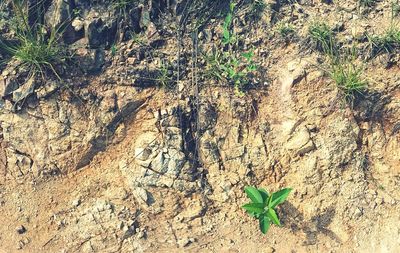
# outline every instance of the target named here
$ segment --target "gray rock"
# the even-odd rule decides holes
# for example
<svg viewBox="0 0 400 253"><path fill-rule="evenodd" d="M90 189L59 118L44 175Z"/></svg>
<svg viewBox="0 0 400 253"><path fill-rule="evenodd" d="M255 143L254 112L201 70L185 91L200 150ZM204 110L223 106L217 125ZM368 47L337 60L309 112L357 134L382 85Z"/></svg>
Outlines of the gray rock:
<svg viewBox="0 0 400 253"><path fill-rule="evenodd" d="M87 39L90 48L94 48L105 47L110 46L114 39L117 31L117 24L116 19L105 14L99 17L96 12L92 11L87 15L85 22L85 35Z"/></svg>
<svg viewBox="0 0 400 253"><path fill-rule="evenodd" d="M53 0L50 6L45 14L45 21L48 26L54 29L58 29L62 28L63 33L62 34L64 41L68 43L72 43L83 37L83 32L78 30L77 32L72 26L70 21L71 21L73 13L73 0Z"/></svg>
<svg viewBox="0 0 400 253"><path fill-rule="evenodd" d="M17 68L17 67L20 63L17 61L12 61L7 64L7 67L3 70L1 75L0 76L0 97L3 98L7 96L12 95L12 93L20 87L21 79L23 80L28 74L29 72L27 69L23 68Z"/></svg>
<svg viewBox="0 0 400 253"><path fill-rule="evenodd" d="M60 85L57 80L46 80L40 87L35 90L37 98L41 99L46 98L53 94L59 89Z"/></svg>
<svg viewBox="0 0 400 253"><path fill-rule="evenodd" d="M294 151L296 155L303 155L311 151L315 148L314 144L311 139L310 135L307 128L303 127L302 126L299 130L292 135L286 144L286 148L290 151Z"/></svg>
<svg viewBox="0 0 400 253"><path fill-rule="evenodd" d="M141 187L137 187L134 191L134 196L141 202L147 205L148 206L150 206L154 201L151 196L151 195L148 191Z"/></svg>
<svg viewBox="0 0 400 253"><path fill-rule="evenodd" d="M67 23L71 16L72 11L70 8L71 5L70 0L54 0L50 6L48 10L45 15L45 20L48 25L57 29L61 26Z"/></svg>
<svg viewBox="0 0 400 253"><path fill-rule="evenodd" d="M99 112L89 117L79 105L49 97L45 102L39 102L38 107L29 112L23 111L17 114L6 111L0 112L0 121L4 142L7 146L7 158L8 170L17 178L24 177L32 173L36 176L50 176L62 172L67 172L74 168L78 169L90 163L92 158L109 144L115 131L124 117L131 115L144 102L135 100L136 95L135 88L119 87L117 92L127 94L123 97L115 97L115 92L105 93L105 99L96 104L89 100L86 109ZM117 99L118 109L115 109Z"/></svg>
<svg viewBox="0 0 400 253"><path fill-rule="evenodd" d="M12 95L12 99L14 102L14 111L22 109L23 104L26 99L31 95L33 94L35 89L36 81L35 75L32 75L26 82L17 89L13 91Z"/></svg>

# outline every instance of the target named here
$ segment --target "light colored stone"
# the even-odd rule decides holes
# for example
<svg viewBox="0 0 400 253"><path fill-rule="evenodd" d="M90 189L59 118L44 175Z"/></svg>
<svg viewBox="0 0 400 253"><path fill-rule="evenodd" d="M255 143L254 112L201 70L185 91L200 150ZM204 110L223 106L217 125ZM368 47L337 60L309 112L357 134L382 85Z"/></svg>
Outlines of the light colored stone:
<svg viewBox="0 0 400 253"><path fill-rule="evenodd" d="M75 18L72 22L72 24L71 24L75 31L77 31L77 32L82 30L84 26L85 22L78 18Z"/></svg>
<svg viewBox="0 0 400 253"><path fill-rule="evenodd" d="M288 150L290 151L294 151L296 155L303 155L313 150L315 147L311 139L310 135L306 127L302 127L296 132L295 132L285 145Z"/></svg>
<svg viewBox="0 0 400 253"><path fill-rule="evenodd" d="M134 190L134 193L135 197L143 203L146 203L144 204L149 205L148 201L149 199L148 200L148 195L147 191L144 188L138 187Z"/></svg>

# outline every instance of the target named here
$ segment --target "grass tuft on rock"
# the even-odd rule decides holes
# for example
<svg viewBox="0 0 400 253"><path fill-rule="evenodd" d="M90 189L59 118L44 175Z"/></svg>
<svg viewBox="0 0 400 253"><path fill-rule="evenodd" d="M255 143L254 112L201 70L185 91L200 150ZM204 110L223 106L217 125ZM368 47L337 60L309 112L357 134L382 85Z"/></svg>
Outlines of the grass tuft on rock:
<svg viewBox="0 0 400 253"><path fill-rule="evenodd" d="M372 54L375 55L382 53L382 52L391 53L396 49L400 48L400 28L392 22L390 26L382 35L378 35L370 36L369 39L371 46L372 50Z"/></svg>
<svg viewBox="0 0 400 253"><path fill-rule="evenodd" d="M377 0L360 0L358 1L360 6L366 7L370 7L374 6L377 2Z"/></svg>
<svg viewBox="0 0 400 253"><path fill-rule="evenodd" d="M350 103L354 101L357 95L362 95L366 91L368 83L363 77L363 69L361 65L357 63L356 52L354 48L351 50L347 50L335 56L330 58L330 67L329 74L331 78L336 84L339 89L343 92L346 100Z"/></svg>
<svg viewBox="0 0 400 253"><path fill-rule="evenodd" d="M14 34L13 40L0 40L0 49L8 54L11 58L16 60L23 66L28 68L32 74L39 74L42 76L49 70L55 74L59 78L55 68L56 65L63 63L66 58L65 51L60 47L59 40L61 33L57 28L51 28L49 32L44 25L37 23L34 25L30 25L28 19L28 5L27 1L12 1L11 5L13 13L13 19L11 22L10 29Z"/></svg>

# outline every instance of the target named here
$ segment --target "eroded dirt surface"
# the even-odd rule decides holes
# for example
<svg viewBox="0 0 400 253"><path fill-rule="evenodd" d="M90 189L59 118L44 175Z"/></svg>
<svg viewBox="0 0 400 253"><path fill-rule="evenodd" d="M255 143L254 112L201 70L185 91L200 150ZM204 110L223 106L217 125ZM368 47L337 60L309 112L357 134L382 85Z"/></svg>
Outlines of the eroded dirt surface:
<svg viewBox="0 0 400 253"><path fill-rule="evenodd" d="M150 60L141 56L145 50L132 41L121 43L117 56L107 55L107 63L100 73L94 75L71 77L72 90L63 90L28 103L26 108L14 113L2 105L0 115L0 252L279 252L399 252L400 248L400 93L400 73L397 63L389 68L377 58L367 63L365 71L371 87L362 99L353 105L348 104L341 93L325 73L320 53L304 50L305 16L326 18L334 26L341 16L346 27L339 38L344 39L357 29L378 28L386 19L389 8L388 1L383 1L364 18L355 19L356 11L348 1L339 1L336 6L306 1L300 4L281 4L281 14L291 14L291 19L299 29L299 38L287 44L273 38L264 28L274 26L274 21L249 32L257 43L256 56L261 69L269 70L260 78L260 85L239 97L231 88L209 85L207 80L193 81L195 72L188 67L182 71L184 87L173 90L158 88L148 80L144 85L131 72L157 69L158 54ZM248 185L255 185L274 191L287 186L294 189L287 201L278 208L283 227L271 227L266 237L261 235L256 222L239 207L248 201L242 189ZM171 58L176 56L177 41L169 38L158 49ZM91 53L81 49L83 55Z"/></svg>

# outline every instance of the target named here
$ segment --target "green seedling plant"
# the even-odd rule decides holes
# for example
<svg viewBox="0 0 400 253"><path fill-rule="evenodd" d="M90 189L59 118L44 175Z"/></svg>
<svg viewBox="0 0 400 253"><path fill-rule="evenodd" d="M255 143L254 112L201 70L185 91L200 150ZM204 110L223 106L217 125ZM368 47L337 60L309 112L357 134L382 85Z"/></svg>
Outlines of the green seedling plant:
<svg viewBox="0 0 400 253"><path fill-rule="evenodd" d="M172 72L169 68L170 65L166 63L166 61L162 60L159 67L157 76L156 81L159 83L160 87L167 89L171 89L173 88L175 83L173 79L173 70Z"/></svg>
<svg viewBox="0 0 400 253"><path fill-rule="evenodd" d="M222 28L223 28L223 31L222 44L226 46L227 45L231 45L235 43L236 42L236 38L235 34L231 31L231 28L233 20L235 5L236 4L232 3L231 2L229 11L226 17L225 18Z"/></svg>
<svg viewBox="0 0 400 253"><path fill-rule="evenodd" d="M242 206L246 211L249 215L259 220L259 227L262 233L265 234L267 233L272 223L281 227L281 223L275 209L277 206L285 201L292 190L291 188L285 188L271 194L270 194L264 189L260 188L258 189L249 185L248 187L245 187L245 192L249 198L250 198L251 202Z"/></svg>
<svg viewBox="0 0 400 253"><path fill-rule="evenodd" d="M233 22L235 5L231 2L229 11L222 26L223 29L221 42L224 48L220 49L214 48L211 55L206 56L207 67L206 68L206 73L218 81L226 81L234 86L236 94L240 96L244 95L243 91L248 83L250 82L249 77L258 69L254 61L254 53L252 50L247 52L236 52L234 49L237 43L237 37L231 28Z"/></svg>
<svg viewBox="0 0 400 253"><path fill-rule="evenodd" d="M113 43L110 49L111 49L111 54L113 57L116 56L117 52L118 48L117 50L117 46L114 42L114 45Z"/></svg>

